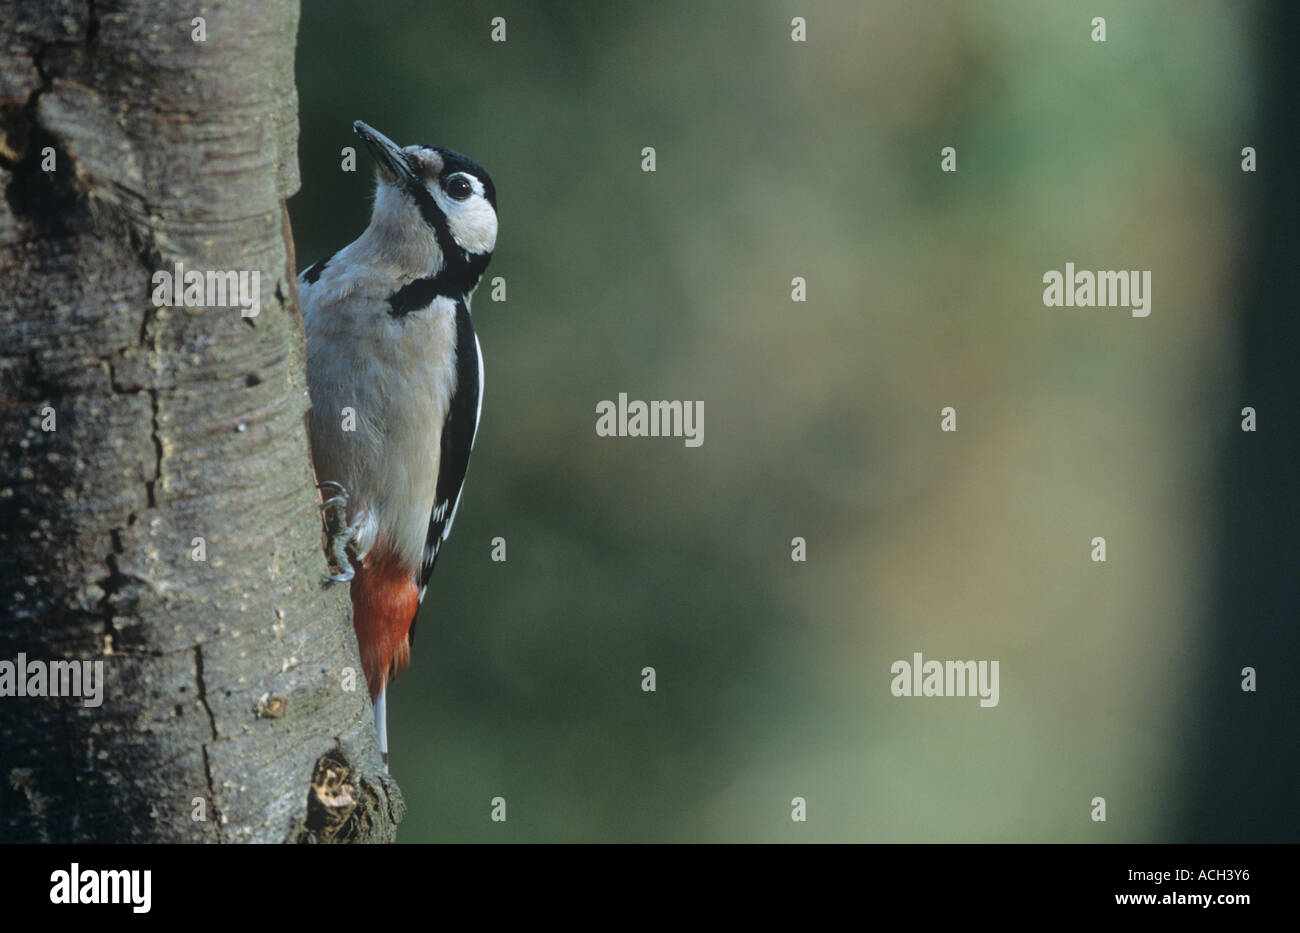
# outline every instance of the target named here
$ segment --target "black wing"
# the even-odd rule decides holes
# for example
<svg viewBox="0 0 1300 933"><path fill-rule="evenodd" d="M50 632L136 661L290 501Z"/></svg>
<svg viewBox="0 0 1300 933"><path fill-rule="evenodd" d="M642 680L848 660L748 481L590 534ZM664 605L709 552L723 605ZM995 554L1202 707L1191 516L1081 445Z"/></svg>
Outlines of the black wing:
<svg viewBox="0 0 1300 933"><path fill-rule="evenodd" d="M434 507L431 514L422 563L419 598L422 603L440 549L450 532L467 470L481 409L482 379L481 355L467 305L459 299L456 304L456 386L441 433L441 452ZM410 634L413 641L414 625Z"/></svg>

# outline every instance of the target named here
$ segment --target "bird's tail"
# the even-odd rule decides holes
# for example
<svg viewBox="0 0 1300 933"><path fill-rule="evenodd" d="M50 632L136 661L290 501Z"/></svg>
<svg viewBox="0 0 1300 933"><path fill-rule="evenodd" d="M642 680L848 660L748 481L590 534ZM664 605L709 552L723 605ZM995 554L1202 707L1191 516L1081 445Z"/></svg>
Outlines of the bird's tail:
<svg viewBox="0 0 1300 933"><path fill-rule="evenodd" d="M375 710L375 724L384 765L387 770L388 754L386 703L386 689L390 674L399 671L409 660L410 650L408 633L418 607L418 586L414 576L389 555L374 551L357 569L351 587L355 629L366 679Z"/></svg>

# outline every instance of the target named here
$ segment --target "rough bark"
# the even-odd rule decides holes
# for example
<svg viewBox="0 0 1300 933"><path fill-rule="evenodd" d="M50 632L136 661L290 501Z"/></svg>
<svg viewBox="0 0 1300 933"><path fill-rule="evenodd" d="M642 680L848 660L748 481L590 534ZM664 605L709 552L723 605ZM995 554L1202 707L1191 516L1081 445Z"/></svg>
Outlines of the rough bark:
<svg viewBox="0 0 1300 933"><path fill-rule="evenodd" d="M0 0L0 271L3 275L0 368L0 658L103 660L104 705L89 709L77 698L0 697L0 842L390 840L404 809L395 786L382 774L344 586L324 587L320 529L303 418L308 403L285 198L298 188L294 58L297 0L187 4L138 0ZM150 277L180 261L187 270L257 270L262 284L260 314L243 318L238 307L156 307ZM206 42L193 39L194 16L205 18ZM55 171L41 170L46 147L54 149ZM198 537L205 539L206 560L193 560Z"/></svg>

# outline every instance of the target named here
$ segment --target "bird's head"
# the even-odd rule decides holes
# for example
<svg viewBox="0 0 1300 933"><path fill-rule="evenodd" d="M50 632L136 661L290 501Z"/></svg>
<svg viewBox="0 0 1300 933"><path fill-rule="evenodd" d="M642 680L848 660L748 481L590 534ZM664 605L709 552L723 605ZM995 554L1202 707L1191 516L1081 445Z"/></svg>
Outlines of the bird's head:
<svg viewBox="0 0 1300 933"><path fill-rule="evenodd" d="M357 120L353 127L376 160L378 185L369 233L377 238L383 254L412 276L438 276L453 290L472 291L487 265L496 242L498 227L495 190L491 178L477 163L458 153L438 146L413 145L402 148L366 123Z"/></svg>

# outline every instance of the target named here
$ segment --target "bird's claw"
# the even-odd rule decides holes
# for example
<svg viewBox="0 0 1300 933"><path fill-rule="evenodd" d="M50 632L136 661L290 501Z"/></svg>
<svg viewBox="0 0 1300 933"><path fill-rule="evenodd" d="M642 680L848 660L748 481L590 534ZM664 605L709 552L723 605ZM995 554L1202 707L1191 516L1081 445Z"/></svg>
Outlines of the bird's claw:
<svg viewBox="0 0 1300 933"><path fill-rule="evenodd" d="M330 481L318 484L317 489L337 489L337 493L320 504L324 528L326 557L331 573L325 578L325 582L350 582L354 577L354 570L348 555L348 548L354 533L347 520L348 493L340 483Z"/></svg>

